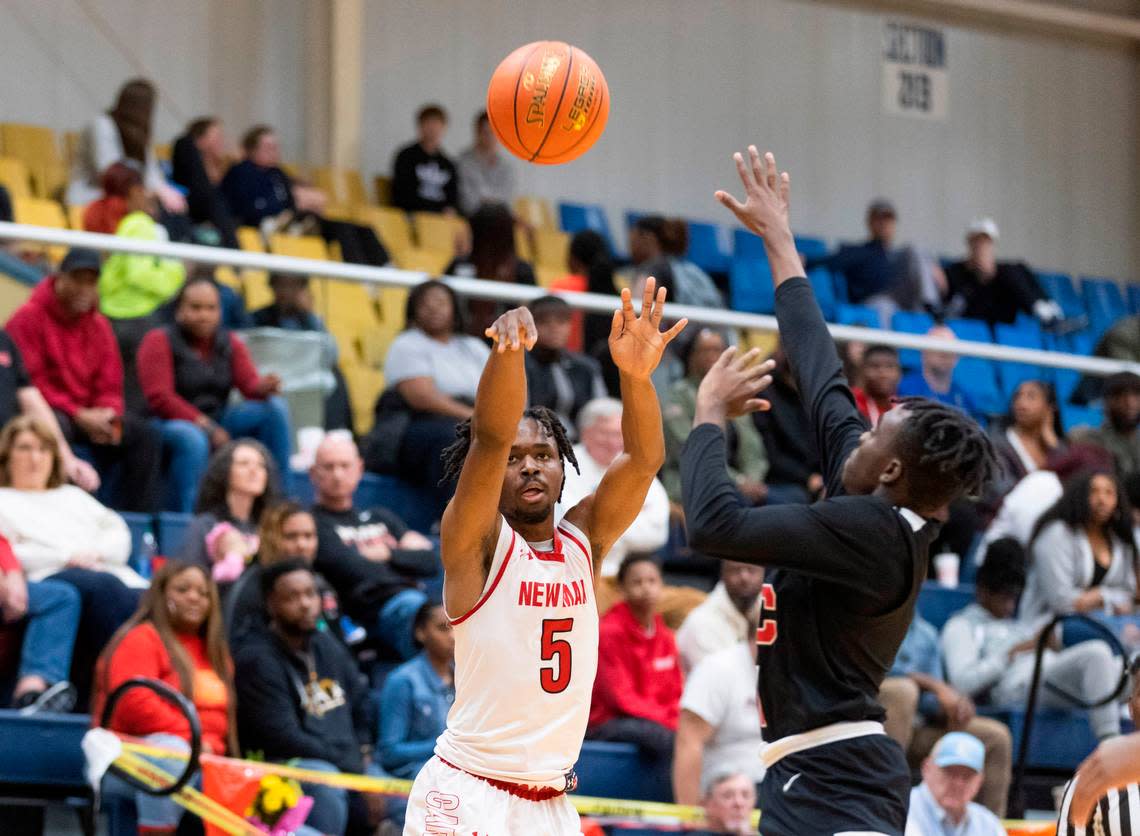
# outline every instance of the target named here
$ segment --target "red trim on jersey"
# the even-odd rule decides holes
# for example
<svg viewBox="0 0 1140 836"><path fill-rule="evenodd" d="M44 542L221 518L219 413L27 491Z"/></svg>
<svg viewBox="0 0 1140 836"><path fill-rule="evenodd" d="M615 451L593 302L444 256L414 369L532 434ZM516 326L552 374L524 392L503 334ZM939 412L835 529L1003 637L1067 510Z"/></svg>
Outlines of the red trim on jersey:
<svg viewBox="0 0 1140 836"><path fill-rule="evenodd" d="M498 572L494 578L492 583L483 595L471 609L466 613L458 618L449 620L452 626L460 624L473 615L477 610L481 608L495 590L501 579L512 555L514 550L516 533L512 530L512 535L510 545L505 556Z"/></svg>
<svg viewBox="0 0 1140 836"><path fill-rule="evenodd" d="M447 766L484 782L497 789L504 791L513 796L534 802L539 802L556 798L565 794L565 790L558 790L551 787L537 787L503 781L482 776L469 772L439 756L434 755L440 762Z"/></svg>
<svg viewBox="0 0 1140 836"><path fill-rule="evenodd" d="M536 550L528 541L528 546L533 557L543 561L564 563L565 559L558 536L558 529L556 528L552 536L552 550L547 552Z"/></svg>
<svg viewBox="0 0 1140 836"><path fill-rule="evenodd" d="M585 557L590 571L591 581L593 578L593 561L591 553L581 542L578 538L566 530L560 527L556 530L560 531L577 545Z"/></svg>

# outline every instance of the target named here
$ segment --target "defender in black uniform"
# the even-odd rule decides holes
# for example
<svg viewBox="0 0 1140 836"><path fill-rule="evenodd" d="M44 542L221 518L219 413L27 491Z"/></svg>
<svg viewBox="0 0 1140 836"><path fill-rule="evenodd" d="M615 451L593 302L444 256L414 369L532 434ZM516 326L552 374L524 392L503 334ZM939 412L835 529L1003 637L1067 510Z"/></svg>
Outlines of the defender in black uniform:
<svg viewBox="0 0 1140 836"><path fill-rule="evenodd" d="M993 469L993 450L983 430L966 414L926 399L905 399L868 431L844 378L835 348L803 271L788 224L788 175L777 175L774 158L750 147L748 163L739 153L734 157L748 197L743 205L722 191L716 195L752 231L763 236L776 285L776 311L782 342L817 437L829 498L813 504L749 508L739 497L725 469L725 421L734 415L767 407L755 395L768 385L771 364L751 365L755 352L737 358L729 349L700 385L694 429L684 449L681 465L689 542L702 553L769 566L758 633L759 690L768 770L760 792L761 830L764 835L903 834L911 780L903 752L883 731L884 711L875 697L912 619L917 595L928 568L928 549L951 500L982 487Z"/></svg>

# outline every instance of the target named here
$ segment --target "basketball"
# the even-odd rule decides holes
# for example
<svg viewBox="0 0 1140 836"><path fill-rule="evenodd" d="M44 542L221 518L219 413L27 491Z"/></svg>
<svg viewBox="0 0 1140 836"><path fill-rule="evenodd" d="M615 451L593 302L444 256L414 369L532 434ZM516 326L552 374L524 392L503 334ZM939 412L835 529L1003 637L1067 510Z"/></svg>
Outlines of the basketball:
<svg viewBox="0 0 1140 836"><path fill-rule="evenodd" d="M492 75L487 92L487 110L491 126L504 146L517 156L529 162L550 165L570 162L588 151L603 133L608 117L610 98L606 81L596 62L580 49L559 41L537 41L516 49L501 62Z"/></svg>

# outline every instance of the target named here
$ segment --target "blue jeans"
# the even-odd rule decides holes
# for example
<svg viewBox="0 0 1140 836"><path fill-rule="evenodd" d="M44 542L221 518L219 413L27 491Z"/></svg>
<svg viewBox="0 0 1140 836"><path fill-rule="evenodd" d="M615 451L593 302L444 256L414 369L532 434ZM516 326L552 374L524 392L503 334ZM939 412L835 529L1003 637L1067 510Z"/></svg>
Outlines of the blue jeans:
<svg viewBox="0 0 1140 836"><path fill-rule="evenodd" d="M28 583L28 599L27 624L23 640L18 677L41 676L49 685L68 679L73 650L81 612L81 597L75 587L63 581L47 579L42 581Z"/></svg>
<svg viewBox="0 0 1140 836"><path fill-rule="evenodd" d="M409 588L398 593L385 603L378 614L374 628L368 631L372 637L382 641L398 653L401 659L408 660L420 652L413 635L412 624L416 614L427 600L426 594L419 589Z"/></svg>
<svg viewBox="0 0 1140 836"><path fill-rule="evenodd" d="M262 401L245 401L225 409L219 422L233 438L251 437L259 441L267 447L275 460L283 479L289 472L289 461L291 450L291 433L287 408L284 400L278 396Z"/></svg>
<svg viewBox="0 0 1140 836"><path fill-rule="evenodd" d="M139 828L168 829L176 827L183 814L183 809L168 796L155 796L143 791L109 771L103 779L101 790L105 795L133 800L137 810L137 819ZM189 752L189 744L178 736L162 733L154 733L143 738L144 742L154 746ZM173 758L160 758L145 754L144 758L175 777L181 774L187 761ZM200 788L200 775L196 775L190 785Z"/></svg>
<svg viewBox="0 0 1140 836"><path fill-rule="evenodd" d="M329 836L343 836L347 827L349 812L348 792L344 789L320 784L302 783L302 791L313 799L314 803L305 824ZM315 759L300 759L289 762L296 767L320 772L333 773L339 772L336 766L326 761Z"/></svg>
<svg viewBox="0 0 1140 836"><path fill-rule="evenodd" d="M164 506L170 512L192 513L199 485L205 472L209 454L209 442L205 432L192 422L181 420L169 420L153 419L152 423L160 430L162 438L164 470L166 475L167 491Z"/></svg>

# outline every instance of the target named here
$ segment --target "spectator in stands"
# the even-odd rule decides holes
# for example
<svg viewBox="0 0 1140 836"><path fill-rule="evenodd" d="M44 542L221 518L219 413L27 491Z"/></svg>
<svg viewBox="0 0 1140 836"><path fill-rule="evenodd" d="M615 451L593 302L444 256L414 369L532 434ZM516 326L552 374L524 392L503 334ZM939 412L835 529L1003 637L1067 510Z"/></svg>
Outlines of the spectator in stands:
<svg viewBox="0 0 1140 836"><path fill-rule="evenodd" d="M440 602L425 602L417 612L413 625L414 640L422 649L417 655L394 670L385 680L380 697L380 724L377 748L377 762L385 772L396 777L414 779L420 769L433 755L436 741L445 728L447 715L455 698L454 669L454 639L450 622Z"/></svg>
<svg viewBox="0 0 1140 836"><path fill-rule="evenodd" d="M30 263L21 257L21 246L19 242L4 240L0 240L0 274L9 276L25 284L37 284L47 272L39 266ZM10 194L3 184L0 184L0 221L11 223L14 219Z"/></svg>
<svg viewBox="0 0 1140 836"><path fill-rule="evenodd" d="M1033 316L1047 325L1064 317L1060 306L1043 292L1031 270L1023 262L1000 262L996 260L995 247L999 237L998 227L990 217L982 217L972 221L966 231L967 259L951 264L946 270L947 286L944 299L946 315L984 320L992 326L997 323L1013 324L1019 312Z"/></svg>
<svg viewBox="0 0 1140 836"><path fill-rule="evenodd" d="M1064 447L1064 434L1061 425L1055 391L1051 384L1038 380L1025 380L1015 389L1006 418L994 427L993 439L1002 477L997 478L991 490L1000 497L1020 479L1044 466L1052 452Z"/></svg>
<svg viewBox="0 0 1140 836"><path fill-rule="evenodd" d="M588 402L579 413L580 441L573 447L579 467L567 469L557 512L557 517L596 490L609 465L624 452L621 426L623 410L620 400L601 398ZM608 551L601 568L601 579L596 588L600 612L604 613L621 597L616 578L619 569L626 556L635 553L652 553L666 545L669 531L669 501L666 491L658 479L654 479L638 516ZM702 594L693 589L666 587L661 596L661 608L669 613L668 622L679 609L687 612L703 598Z"/></svg>
<svg viewBox="0 0 1140 836"><path fill-rule="evenodd" d="M94 250L75 248L67 253L57 274L47 277L10 319L6 329L19 348L32 381L54 411L64 438L71 445L79 443L89 447L102 476L115 462L121 462L121 478L115 506L130 511L155 512L160 505L158 488L160 437L145 420L124 412L122 363L110 322L97 310L100 257Z"/></svg>
<svg viewBox="0 0 1140 836"><path fill-rule="evenodd" d="M550 286L551 291L566 291L587 292L610 295L615 292L613 263L606 240L594 230L580 230L571 238L568 259L569 274L554 281ZM596 347L605 346L605 352L608 356L608 338L611 326L611 318L604 314L591 313L585 314L576 310L572 317L571 337L568 346L571 350L594 354Z"/></svg>
<svg viewBox="0 0 1140 836"><path fill-rule="evenodd" d="M510 209L505 204L485 204L470 217L471 237L471 249L468 255L457 258L445 269L446 274L534 286L537 282L531 265L517 256L514 233L515 221ZM481 337L484 331L505 308L504 304L489 300L470 299L467 304L468 318L468 334Z"/></svg>
<svg viewBox="0 0 1140 836"><path fill-rule="evenodd" d="M268 618L261 590L261 579L264 568L288 560L301 560L312 568L316 558L318 539L316 522L311 512L292 501L285 501L266 509L262 515L258 533L258 549L255 559L228 591L226 605L226 623L229 646L234 653L251 637L268 628ZM342 622L336 592L321 575L315 574L321 601L321 616L318 628L329 632L347 644L349 638L358 638L349 634Z"/></svg>
<svg viewBox="0 0 1140 836"><path fill-rule="evenodd" d="M669 219L656 215L646 215L638 218L631 227L629 237L631 259L639 275L654 275L659 285L669 287L671 301L677 303L719 308L724 308L724 300L711 278L700 268L685 258L688 248L688 226L682 219Z"/></svg>
<svg viewBox="0 0 1140 836"><path fill-rule="evenodd" d="M1017 617L1017 605L1026 584L1025 549L1013 539L1003 539L992 544L976 578L976 600L951 618L945 626L941 640L948 678L957 688L973 698L996 706L1019 707L1025 704L1033 676L1036 646L1043 626L1047 625L1052 614L1034 610ZM1071 707L1071 703L1053 690L1058 687L1091 704L1103 699L1115 690L1120 671L1107 642L1091 639L1061 650L1059 636L1053 635L1043 657L1042 676L1046 686L1038 692L1043 705L1061 708ZM1098 739L1120 734L1119 706L1112 702L1089 711L1089 722Z"/></svg>
<svg viewBox="0 0 1140 836"><path fill-rule="evenodd" d="M276 231L293 230L304 232L314 228L326 241L338 243L344 262L382 266L389 261L387 253L370 227L342 221L333 221L322 216L328 204L327 194L316 188L296 183L281 167L281 151L276 134L270 126L258 125L248 131L241 142L245 158L228 169L219 188L239 224L260 228L265 237Z"/></svg>
<svg viewBox="0 0 1140 836"><path fill-rule="evenodd" d="M557 414L573 440L578 437L577 419L581 409L588 401L607 396L598 363L592 358L569 350L568 346L572 325L573 311L566 301L556 296L544 296L528 304L538 331L538 339L531 351L527 353L525 366L530 406L545 406Z"/></svg>
<svg viewBox="0 0 1140 836"><path fill-rule="evenodd" d="M769 504L793 502L808 503L819 494L823 487L820 463L813 436L792 374L783 351L778 348L772 359L777 363L772 373L773 382L764 395L770 404L770 410L753 413L752 420L759 431L769 459L769 468L766 480Z"/></svg>
<svg viewBox="0 0 1140 836"><path fill-rule="evenodd" d="M317 498L313 511L317 523L318 545L315 567L338 592L346 613L374 637L396 651L403 660L416 654L413 625L415 615L428 598L413 586L412 578L438 575L441 568L437 549L426 537L412 530L396 515L383 507L357 508L353 497L363 475L363 463L354 441L348 434L331 433L319 445L310 474Z"/></svg>
<svg viewBox="0 0 1140 836"><path fill-rule="evenodd" d="M276 504L279 493L279 476L268 450L256 440L241 439L225 443L210 457L200 487L195 507L195 516L188 527L178 556L189 563L208 567L219 582L231 582L237 578L258 550L257 529L264 511Z"/></svg>
<svg viewBox="0 0 1140 836"><path fill-rule="evenodd" d="M80 593L82 609L73 679L82 693L90 675L90 665L120 625L129 618L137 606L146 581L127 565L131 550L130 533L123 519L81 489L63 483L62 463L55 437L45 425L31 417L19 417L8 423L0 434L0 535L9 541L29 582L51 579L68 583Z"/></svg>
<svg viewBox="0 0 1140 836"><path fill-rule="evenodd" d="M100 717L108 696L128 679L140 676L162 682L184 695L195 707L201 729L202 751L220 755L238 753L234 712L233 666L225 644L218 589L202 568L170 560L157 573L136 614L117 632L98 661L93 716ZM109 728L116 733L138 737L152 745L189 752L190 728L187 716L151 689L133 688L121 697L110 719ZM135 799L141 833L174 834L183 810L168 796L154 796L112 777L104 780L104 792ZM172 774L180 774L185 762L173 758L157 764Z"/></svg>
<svg viewBox="0 0 1140 836"><path fill-rule="evenodd" d="M352 416L346 382L339 368L339 350L335 340L320 317L313 310L313 300L308 277L274 272L269 278L269 286L274 298L271 304L252 312L251 319L253 327L272 327L291 331L314 332L323 334L324 348L322 360L332 376L335 386L325 399L324 429L351 429Z"/></svg>
<svg viewBox="0 0 1140 836"><path fill-rule="evenodd" d="M751 639L750 625L753 629L759 617L759 599L764 583L764 570L761 566L722 559L720 570L720 580L706 599L688 614L675 635L683 672L690 672L707 656Z"/></svg>
<svg viewBox="0 0 1140 836"><path fill-rule="evenodd" d="M886 711L885 732L900 744L912 765L920 763L932 750L938 739L947 731L964 731L984 741L986 752L981 797L982 803L997 815L1004 816L1011 778L1012 740L1008 727L994 719L977 716L973 698L945 680L938 631L916 613L893 664L880 689L879 700Z"/></svg>
<svg viewBox="0 0 1140 836"><path fill-rule="evenodd" d="M731 836L751 836L756 832L752 824L752 817L756 803L756 790L754 784L746 773L720 775L711 781L703 798L702 805L704 809L707 829L715 833L729 834Z"/></svg>
<svg viewBox="0 0 1140 836"><path fill-rule="evenodd" d="M1140 376L1130 372L1121 372L1108 377L1104 385L1104 397L1105 415L1104 422L1099 429L1079 431L1076 436L1082 440L1099 445L1110 451L1115 459L1117 472L1123 479L1140 471L1140 412Z"/></svg>
<svg viewBox="0 0 1140 836"><path fill-rule="evenodd" d="M217 288L211 280L195 276L183 287L174 303L175 323L150 330L141 343L138 363L143 393L163 439L172 496L169 502L172 511L189 512L211 449L219 449L233 437L254 437L266 445L282 472L288 472L291 434L287 406L277 395L281 389L281 378L275 374L260 375L242 339L221 325L221 305ZM230 406L230 397L235 388L246 398L243 402Z"/></svg>
<svg viewBox="0 0 1140 836"><path fill-rule="evenodd" d="M125 253L110 253L103 264L99 282L100 311L110 320L124 365L124 394L127 412L137 415L144 414L146 406L139 383L136 359L140 343L146 333L160 323L158 309L175 294L185 281L186 269L180 260ZM88 206L84 215L84 229L146 241L165 241L169 239L166 229L155 222L151 215L154 208L153 198L145 191L140 174L125 164L115 163L103 175L104 197Z"/></svg>
<svg viewBox="0 0 1140 836"><path fill-rule="evenodd" d="M707 328L693 330L692 335L678 343L677 354L685 369L686 377L675 382L662 399L662 409L666 448L666 460L661 476L671 501L680 504L681 498L680 455L685 442L692 428L696 409L697 391L701 381L727 348L726 340L719 331ZM764 482L768 469L768 460L762 439L750 417L742 414L727 425L728 469L741 496L751 505L763 505L767 497L767 487Z"/></svg>
<svg viewBox="0 0 1140 836"><path fill-rule="evenodd" d="M363 773L371 759L371 735L364 678L350 654L338 641L318 629L321 609L316 581L310 568L302 560L282 561L264 569L260 582L269 618L269 630L252 638L236 655L237 718L242 744L246 752L259 752L269 761L286 761L308 769L327 772ZM341 789L307 783L303 788L316 802L306 822L324 834L344 834L350 822L367 822L369 814L362 796Z"/></svg>
<svg viewBox="0 0 1140 836"><path fill-rule="evenodd" d="M516 171L508 156L501 152L500 145L490 125L488 114L485 110L476 115L474 126L474 141L471 147L460 154L457 163L457 171L459 195L459 207L464 214L470 216L483 205L489 203L510 204L515 194Z"/></svg>
<svg viewBox="0 0 1140 836"><path fill-rule="evenodd" d="M394 159L391 189L392 204L407 212L419 211L453 213L459 208L459 174L455 165L442 149L442 143L447 127L447 114L440 105L430 104L421 108L417 115L417 140L399 150Z"/></svg>
<svg viewBox="0 0 1140 836"><path fill-rule="evenodd" d="M0 625L22 624L24 632L17 675L11 698L11 706L24 714L69 712L74 707L77 694L68 677L81 609L81 599L75 588L62 580L27 581L21 565L7 540L0 536Z"/></svg>
<svg viewBox="0 0 1140 836"><path fill-rule="evenodd" d="M682 686L682 676L673 633L656 611L663 584L661 571L650 555L635 552L624 559L617 573L624 599L601 618L598 671L594 687L587 736L591 739L634 743L656 770L667 776L672 763L674 737L677 727Z"/></svg>
<svg viewBox="0 0 1140 836"><path fill-rule="evenodd" d="M711 787L715 777L732 772L747 775L750 783L758 785L763 778L764 768L760 755L764 745L761 729L756 677L755 642L752 636L748 640L735 642L705 657L691 671L684 685L674 749L673 774L673 803L689 805L697 803Z"/></svg>
<svg viewBox="0 0 1140 836"><path fill-rule="evenodd" d="M937 833L952 833L956 836L1005 836L1007 831L993 812L972 801L982 785L986 748L978 738L963 732L954 732L944 736L922 764L923 782L911 790L906 836L930 836Z"/></svg>
<svg viewBox="0 0 1140 836"><path fill-rule="evenodd" d="M1131 513L1119 482L1113 474L1103 471L1074 478L1066 486L1062 496L1037 522L1029 546L1031 562L1019 617L1029 624L1060 614L1078 613L1123 616L1133 613L1136 590L1136 547L1133 537ZM988 565L993 549L992 545L985 560Z"/></svg>
<svg viewBox="0 0 1140 836"><path fill-rule="evenodd" d="M882 414L893 408L901 378L901 367L896 349L882 344L867 346L864 353L862 368L863 388L852 387L852 392L859 410L869 421L871 426L875 426Z"/></svg>
<svg viewBox="0 0 1140 836"><path fill-rule="evenodd" d="M153 115L157 94L155 86L147 79L135 78L121 86L114 108L101 115L83 131L79 149L74 161L66 198L68 204L74 206L84 205L100 197L100 177L113 163L124 162L142 172L146 188L158 198L164 211L173 214L185 214L187 207L185 199L179 191L168 184L154 156L152 142Z"/></svg>
<svg viewBox="0 0 1140 836"><path fill-rule="evenodd" d="M919 396L929 398L957 408L977 418L983 417L968 392L954 381L954 371L958 362L958 355L945 351L925 350L921 356L921 370L910 373L902 378L898 386L898 396ZM926 336L946 340L956 340L956 335L947 325L936 325L927 331Z"/></svg>
<svg viewBox="0 0 1140 836"><path fill-rule="evenodd" d="M239 246L236 236L237 223L219 189L230 157L228 145L220 119L212 117L200 117L189 124L184 134L174 141L172 153L172 180L187 190L188 216L199 228L197 237L204 243L220 244L235 249Z"/></svg>
<svg viewBox="0 0 1140 836"><path fill-rule="evenodd" d="M986 548L992 543L1003 538L1012 537L1023 547L1028 547L1033 532L1038 520L1063 494L1064 484L1077 475L1087 472L1107 472L1113 469L1113 457L1103 448L1093 444L1075 443L1066 449L1056 450L1050 455L1045 467L1027 475L1017 483L1011 491L1002 498L999 510L985 532L978 558L979 565L984 561Z"/></svg>
<svg viewBox="0 0 1140 836"><path fill-rule="evenodd" d="M366 448L368 469L397 474L416 484L436 491L441 505L450 497L451 488L438 488L443 472L441 453L454 440L456 423L471 416L477 383L490 349L481 340L464 334L461 310L454 290L441 282L432 280L418 285L409 294L406 307L406 328L390 345L383 370L388 389L381 397L376 408L377 418Z"/></svg>

